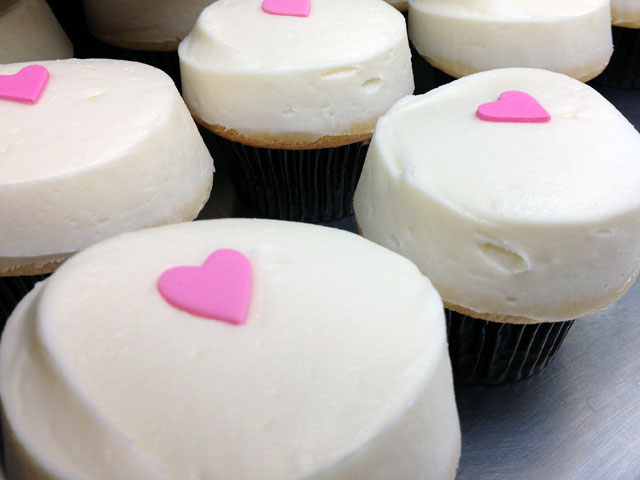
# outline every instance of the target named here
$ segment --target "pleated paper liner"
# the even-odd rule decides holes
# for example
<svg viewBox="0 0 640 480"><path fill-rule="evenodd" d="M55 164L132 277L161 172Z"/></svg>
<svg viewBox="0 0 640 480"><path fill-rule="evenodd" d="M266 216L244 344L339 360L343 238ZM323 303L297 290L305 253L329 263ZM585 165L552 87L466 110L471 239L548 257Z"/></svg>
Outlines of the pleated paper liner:
<svg viewBox="0 0 640 480"><path fill-rule="evenodd" d="M630 88L640 88L640 29L636 29L617 27L613 27L613 33L614 51L608 66L603 73L594 79L594 82L608 86Z"/></svg>
<svg viewBox="0 0 640 480"><path fill-rule="evenodd" d="M421 95L435 88L455 80L455 78L448 75L433 66L424 58L420 55L411 42L410 43L412 64L412 68L415 86L414 95Z"/></svg>
<svg viewBox="0 0 640 480"><path fill-rule="evenodd" d="M307 222L321 222L339 219L353 214L353 197L368 149L369 140L337 147L302 150L292 150L261 148L244 145L207 132L203 136L212 150L214 161L217 155L224 157L240 199L260 216L266 218Z"/></svg>
<svg viewBox="0 0 640 480"><path fill-rule="evenodd" d="M35 284L47 278L49 274L44 275L22 276L0 276L0 318L2 327L14 309L24 296L31 291Z"/></svg>
<svg viewBox="0 0 640 480"><path fill-rule="evenodd" d="M448 333L449 349L455 382L476 385L498 385L515 382L529 377L543 370L549 363L564 340L574 321L527 324L512 324L493 322L478 319L446 309L445 313Z"/></svg>

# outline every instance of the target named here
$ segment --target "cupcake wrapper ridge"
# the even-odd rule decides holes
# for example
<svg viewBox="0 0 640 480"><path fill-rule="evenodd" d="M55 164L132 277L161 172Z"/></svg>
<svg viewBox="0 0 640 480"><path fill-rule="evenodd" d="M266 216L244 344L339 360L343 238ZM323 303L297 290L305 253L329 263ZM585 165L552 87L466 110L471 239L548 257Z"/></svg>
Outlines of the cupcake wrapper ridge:
<svg viewBox="0 0 640 480"><path fill-rule="evenodd" d="M368 148L369 140L337 147L302 150L290 150L253 147L234 142L211 133L205 136L205 141L212 147L214 159L219 155L224 156L240 199L262 217L267 218L308 222L320 222L339 219L353 214L353 198L356 186L361 173Z"/></svg>
<svg viewBox="0 0 640 480"><path fill-rule="evenodd" d="M14 309L24 296L32 290L35 284L47 278L49 274L44 275L22 276L14 276L0 277L0 318L2 327Z"/></svg>
<svg viewBox="0 0 640 480"><path fill-rule="evenodd" d="M549 363L565 338L574 321L528 324L512 324L493 322L478 319L449 310L445 310L449 344L449 349L455 381L459 383L478 385L498 385L515 382L531 376L543 370Z"/></svg>
<svg viewBox="0 0 640 480"><path fill-rule="evenodd" d="M595 79L597 83L608 86L630 88L640 88L640 29L636 29L617 27L613 27L613 33L614 51L609 64L603 73Z"/></svg>

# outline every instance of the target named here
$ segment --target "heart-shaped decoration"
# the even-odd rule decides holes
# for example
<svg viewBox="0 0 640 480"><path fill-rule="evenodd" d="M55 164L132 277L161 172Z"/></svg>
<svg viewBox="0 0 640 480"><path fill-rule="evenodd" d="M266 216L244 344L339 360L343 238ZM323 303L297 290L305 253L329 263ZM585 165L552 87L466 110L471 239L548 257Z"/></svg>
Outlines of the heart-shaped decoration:
<svg viewBox="0 0 640 480"><path fill-rule="evenodd" d="M43 65L30 65L23 68L14 75L4 75L0 76L0 99L8 100L18 102L32 104L36 103L40 97L46 85L49 78L49 72Z"/></svg>
<svg viewBox="0 0 640 480"><path fill-rule="evenodd" d="M484 121L497 122L534 123L544 123L550 121L550 115L540 104L537 100L527 93L519 91L508 91L501 94L498 101L483 104L479 106L476 113L477 117Z"/></svg>
<svg viewBox="0 0 640 480"><path fill-rule="evenodd" d="M202 266L181 266L169 269L162 273L157 282L157 288L164 299L171 305L194 315L237 325L245 323L250 299L252 284L252 276L251 265L247 257L240 252L230 249L221 249L210 254Z"/></svg>
<svg viewBox="0 0 640 480"><path fill-rule="evenodd" d="M310 0L263 0L262 7L264 12L275 15L288 16L308 17L310 13Z"/></svg>

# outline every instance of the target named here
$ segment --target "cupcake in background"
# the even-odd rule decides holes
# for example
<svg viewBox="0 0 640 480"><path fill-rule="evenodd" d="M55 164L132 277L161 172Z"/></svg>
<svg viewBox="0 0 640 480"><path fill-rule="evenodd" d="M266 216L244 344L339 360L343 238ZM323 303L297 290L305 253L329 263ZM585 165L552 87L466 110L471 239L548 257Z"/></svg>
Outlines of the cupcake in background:
<svg viewBox="0 0 640 480"><path fill-rule="evenodd" d="M45 0L0 0L0 64L14 63L39 60L47 60L64 59L73 57L73 46Z"/></svg>
<svg viewBox="0 0 640 480"><path fill-rule="evenodd" d="M136 0L135 2L119 0L83 0L88 27L93 34L103 42L119 47L134 50L167 51L176 51L181 40L189 33L201 11L206 7L215 2L215 0Z"/></svg>
<svg viewBox="0 0 640 480"><path fill-rule="evenodd" d="M640 2L636 0L611 0L611 7L613 31L614 52L610 64L603 74L598 78L598 82L606 85L633 88L640 88Z"/></svg>
<svg viewBox="0 0 640 480"><path fill-rule="evenodd" d="M577 2L559 2L555 0L506 0L499 2L480 0L455 1L447 0L409 0L409 36L417 51L433 66L449 75L457 78L477 72L506 67L525 67L545 69L565 74L582 81L590 80L602 72L606 66L612 53L609 0L584 0Z"/></svg>
<svg viewBox="0 0 640 480"><path fill-rule="evenodd" d="M150 64L163 70L179 83L180 76L176 50L181 40L189 33L202 9L216 0L137 0L133 1L117 0L83 0L84 8L88 27L92 34L101 41L116 48L103 47L101 53L111 57L137 61Z"/></svg>
<svg viewBox="0 0 640 480"><path fill-rule="evenodd" d="M84 60L71 59L55 61L0 65L0 214L0 303L7 313L43 274L50 273L76 251L115 234L145 227L194 219L208 198L212 186L213 162L186 107L170 78L157 69L142 64L104 59Z"/></svg>
<svg viewBox="0 0 640 480"><path fill-rule="evenodd" d="M264 217L315 222L339 218L352 214L352 199L368 143L378 118L400 98L414 91L411 62L404 18L397 10L381 0L314 0L297 3L302 9L288 11L287 6L296 3L267 0L219 0L203 11L190 35L181 44L179 50L184 98L196 121L213 133L208 140L215 152L226 160L241 199Z"/></svg>
<svg viewBox="0 0 640 480"><path fill-rule="evenodd" d="M405 12L408 8L408 0L384 0L388 3L392 5L398 9L399 10Z"/></svg>
<svg viewBox="0 0 640 480"><path fill-rule="evenodd" d="M411 262L354 234L320 226L268 220L226 219L167 226L120 235L78 253L24 299L10 318L0 344L0 393L8 480L48 480L55 478L87 480L170 480L201 479L232 480L355 479L454 480L460 453L460 429L446 344L446 332L441 300L433 287Z"/></svg>
<svg viewBox="0 0 640 480"><path fill-rule="evenodd" d="M355 217L364 236L409 258L430 278L448 308L449 344L455 379L465 383L498 384L523 379L543 369L559 347L573 320L611 304L633 284L640 267L640 134L610 103L587 85L560 74L536 69L502 69L471 75L420 96L403 99L379 120L355 196Z"/></svg>

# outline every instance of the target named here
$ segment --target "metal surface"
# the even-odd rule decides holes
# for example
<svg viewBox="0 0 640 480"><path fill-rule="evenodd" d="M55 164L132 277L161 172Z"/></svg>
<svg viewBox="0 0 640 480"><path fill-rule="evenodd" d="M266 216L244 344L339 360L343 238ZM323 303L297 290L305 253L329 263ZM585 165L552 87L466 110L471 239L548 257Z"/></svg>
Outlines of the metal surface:
<svg viewBox="0 0 640 480"><path fill-rule="evenodd" d="M640 479L640 283L636 283L628 293L614 305L600 312L577 321L550 365L539 374L519 383L496 387L457 386L456 392L462 428L463 452L458 476L459 480L494 478L522 479Z"/></svg>

